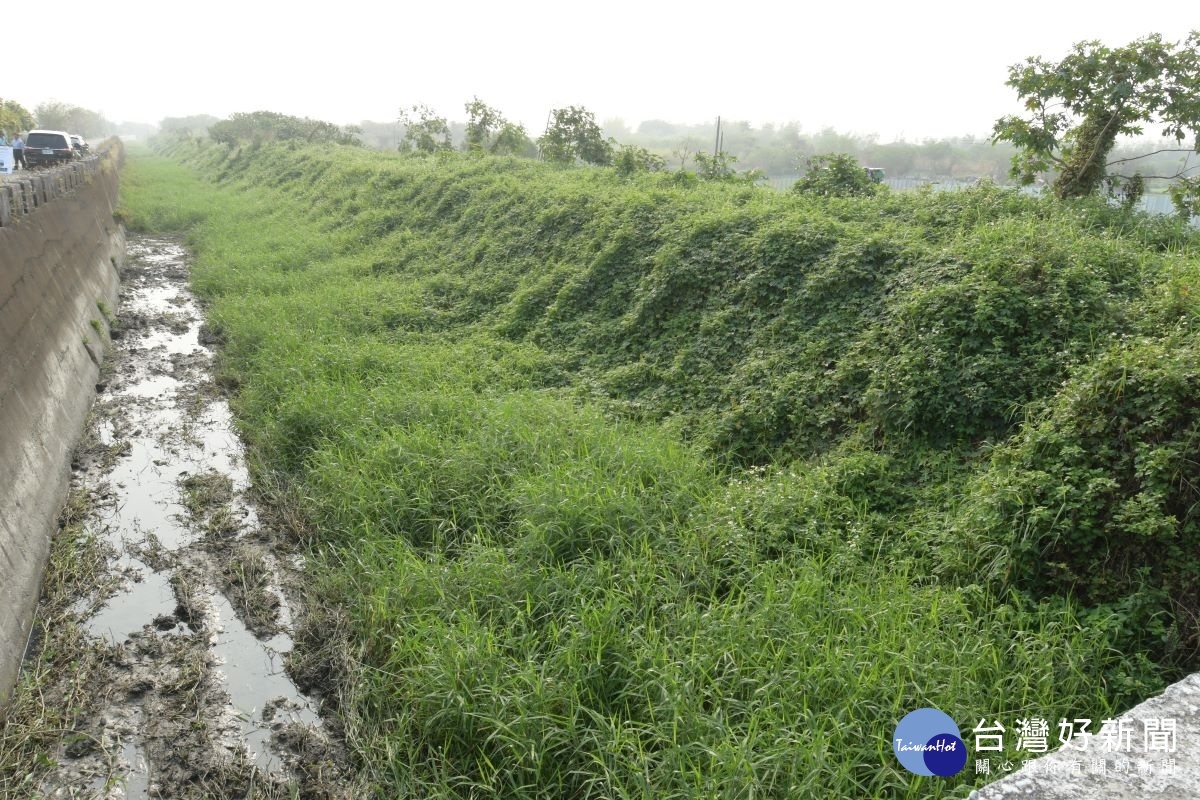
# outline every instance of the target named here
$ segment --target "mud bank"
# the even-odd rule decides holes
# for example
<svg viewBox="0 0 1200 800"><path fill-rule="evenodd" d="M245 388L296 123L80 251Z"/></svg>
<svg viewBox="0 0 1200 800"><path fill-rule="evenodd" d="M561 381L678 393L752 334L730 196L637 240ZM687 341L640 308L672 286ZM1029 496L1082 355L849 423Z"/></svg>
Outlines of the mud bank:
<svg viewBox="0 0 1200 800"><path fill-rule="evenodd" d="M30 795L51 798L352 798L341 747L321 722L318 699L300 691L284 668L291 640L292 613L285 588L295 570L249 497L249 477L227 403L211 378L212 349L196 300L187 290L186 254L177 243L132 236L122 277L121 314L113 329L114 351L74 462L72 487L98 567L66 611L40 611L36 649L57 650L65 635L90 663L85 672L63 677L48 669L39 690L60 703L81 683L86 688L66 723L70 730L50 752L53 765L37 778Z"/></svg>
<svg viewBox="0 0 1200 800"><path fill-rule="evenodd" d="M124 232L113 216L117 201L120 145L117 141L107 155L89 163L90 171L79 165L35 173L36 181L12 178L0 185L0 329L0 703L8 694L26 644L51 535L67 484L69 457L95 392L93 388L108 339L108 319L116 305L118 270L124 257Z"/></svg>

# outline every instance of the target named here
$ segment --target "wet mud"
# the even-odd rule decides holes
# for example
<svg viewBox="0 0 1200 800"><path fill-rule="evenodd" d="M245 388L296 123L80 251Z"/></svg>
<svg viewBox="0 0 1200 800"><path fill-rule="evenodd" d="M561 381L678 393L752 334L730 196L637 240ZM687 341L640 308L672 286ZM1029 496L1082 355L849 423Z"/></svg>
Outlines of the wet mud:
<svg viewBox="0 0 1200 800"><path fill-rule="evenodd" d="M82 499L87 550L99 565L53 628L76 630L74 646L87 655L88 668L56 683L51 674L45 680L51 703L64 682L80 690L68 731L31 796L51 798L311 798L318 800L355 797L340 743L321 721L319 694L301 691L286 668L292 645L292 609L283 587L292 579L294 563L254 505L242 449L226 401L212 379L214 335L204 326L197 300L187 291L187 253L174 241L131 236L109 363L97 386L98 397L73 465L73 496ZM56 647L53 631L33 640L27 665L40 647Z"/></svg>

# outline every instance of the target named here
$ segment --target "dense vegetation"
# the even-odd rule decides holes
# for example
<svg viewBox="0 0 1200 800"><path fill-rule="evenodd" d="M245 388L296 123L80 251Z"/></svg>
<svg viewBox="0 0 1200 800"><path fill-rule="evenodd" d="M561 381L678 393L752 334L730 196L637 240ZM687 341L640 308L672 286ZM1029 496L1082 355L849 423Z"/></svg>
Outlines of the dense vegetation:
<svg viewBox="0 0 1200 800"><path fill-rule="evenodd" d="M358 145L358 140L354 129L345 130L331 123L307 118L303 118L266 111L258 111L247 113L234 113L230 118L216 122L208 127L208 135L213 141L229 145L241 143L280 141L297 141L309 143L331 143L347 145Z"/></svg>
<svg viewBox="0 0 1200 800"><path fill-rule="evenodd" d="M388 155L351 148L278 144L233 148L180 142L129 164L123 208L130 225L154 231L186 230L197 257L192 279L223 342L221 370L264 486L277 486L312 538L315 595L331 609L324 633L344 614L354 657L326 676L343 685L348 736L383 797L945 797L979 778L919 779L897 765L889 740L898 719L917 706L938 706L968 731L980 719L1105 717L1196 664L1198 466L1194 240L1186 228L1091 204L1062 205L984 186L973 191L823 199L734 184L695 184L666 173L623 177L614 169L568 169L481 154Z"/></svg>
<svg viewBox="0 0 1200 800"><path fill-rule="evenodd" d="M7 137L13 136L26 131L33 127L34 118L32 114L17 102L0 98L0 132Z"/></svg>

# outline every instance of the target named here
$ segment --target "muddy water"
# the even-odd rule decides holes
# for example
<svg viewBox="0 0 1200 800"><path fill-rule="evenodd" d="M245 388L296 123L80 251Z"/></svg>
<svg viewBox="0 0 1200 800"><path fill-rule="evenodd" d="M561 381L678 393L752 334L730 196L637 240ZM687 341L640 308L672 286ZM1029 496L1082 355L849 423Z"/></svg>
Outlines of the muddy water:
<svg viewBox="0 0 1200 800"><path fill-rule="evenodd" d="M276 560L270 538L247 494L249 478L228 405L211 381L213 351L202 342L202 312L187 288L186 251L172 241L131 236L110 370L101 380L96 406L75 464L74 484L94 493L90 528L107 543L115 590L78 599L77 610L91 636L107 648L105 699L99 713L83 725L95 747L67 748L43 790L49 797L142 798L177 797L347 797L339 751L323 729L316 700L299 691L285 670L291 612L281 582L288 565Z"/></svg>

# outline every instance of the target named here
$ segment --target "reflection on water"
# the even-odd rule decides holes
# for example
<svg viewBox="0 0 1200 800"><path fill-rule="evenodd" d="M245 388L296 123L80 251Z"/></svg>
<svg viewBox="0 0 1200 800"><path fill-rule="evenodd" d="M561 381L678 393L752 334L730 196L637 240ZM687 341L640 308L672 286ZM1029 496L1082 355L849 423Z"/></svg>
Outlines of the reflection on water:
<svg viewBox="0 0 1200 800"><path fill-rule="evenodd" d="M196 546L201 535L188 524L180 483L186 476L220 472L231 480L236 494L248 488L249 476L228 405L223 399L200 395L197 384L204 374L180 376L180 357L199 358L205 366L212 352L198 341L201 314L194 297L185 290L172 286L133 289L124 296L122 314L150 321L146 327L128 330L117 342L124 374L136 376L123 382L115 379L99 399L100 407L117 409L122 418L118 426L110 418L97 423L96 438L105 445L123 444L106 474L93 476L112 489L97 511L97 525L119 556L113 567L126 577L118 593L107 600L87 624L92 635L119 644L142 630L160 635L201 635L207 637L213 662L230 697L231 707L225 716L237 719L250 758L262 771L275 772L282 766L269 745L273 728L287 723L320 726L314 703L301 693L283 670L283 657L293 646L286 632L261 641L248 631L229 602L210 581L190 592L189 602L207 603L202 629L196 632L174 617L181 601L171 585L171 571L188 558L193 566L206 558ZM149 780L146 760L135 735L121 740L127 798L147 798ZM176 244L130 237L131 263L182 264L186 253ZM235 504L241 533L254 529L258 515L239 498ZM163 556L149 561L171 565L158 572L137 549L153 541ZM283 623L291 618L285 602L280 610Z"/></svg>

